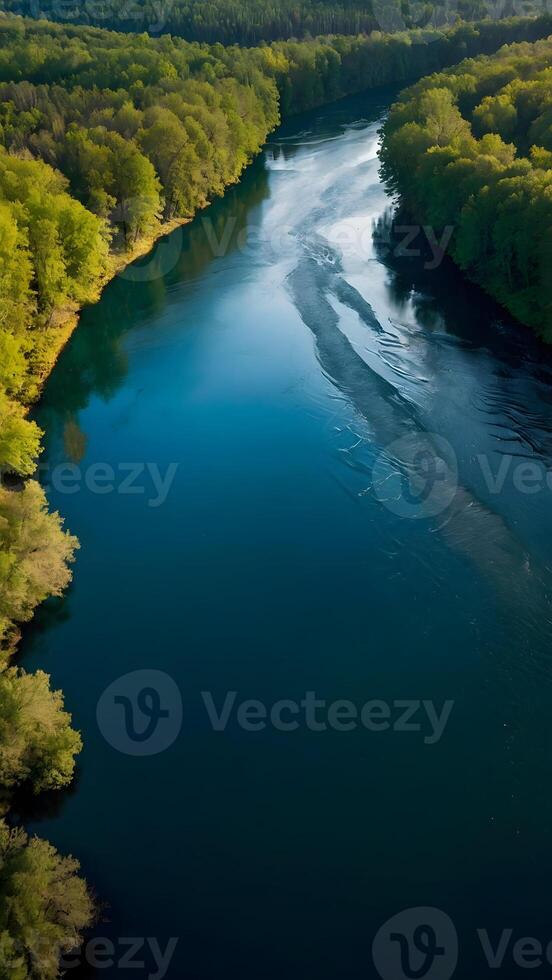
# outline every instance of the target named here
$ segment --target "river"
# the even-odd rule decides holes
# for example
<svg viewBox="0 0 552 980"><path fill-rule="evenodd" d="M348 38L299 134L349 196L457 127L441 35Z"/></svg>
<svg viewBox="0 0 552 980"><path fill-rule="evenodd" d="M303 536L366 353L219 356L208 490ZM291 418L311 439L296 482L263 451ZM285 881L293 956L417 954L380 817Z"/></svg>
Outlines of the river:
<svg viewBox="0 0 552 980"><path fill-rule="evenodd" d="M445 262L401 255L387 235L391 203L378 179L378 131L391 94L379 91L294 120L274 135L239 187L112 282L97 305L86 309L48 384L37 415L47 434L43 476L51 502L81 541L73 584L63 601L46 604L25 636L21 663L50 672L85 740L77 780L69 792L19 804L26 827L78 857L104 908L94 934L112 941L114 953L84 972L94 977L119 975L128 937L178 938L167 975L205 980L238 976L344 978L375 976L371 940L385 921L406 908L434 907L449 917L460 943L457 976L488 975L479 929L487 929L495 947L503 929L547 943L552 937L548 908L551 853L549 584L552 549L551 409L552 361L547 353ZM155 976L152 947L145 942L134 976ZM519 975L509 946L500 976ZM149 717L159 744L140 737ZM419 490L420 467L427 470L427 489Z"/></svg>

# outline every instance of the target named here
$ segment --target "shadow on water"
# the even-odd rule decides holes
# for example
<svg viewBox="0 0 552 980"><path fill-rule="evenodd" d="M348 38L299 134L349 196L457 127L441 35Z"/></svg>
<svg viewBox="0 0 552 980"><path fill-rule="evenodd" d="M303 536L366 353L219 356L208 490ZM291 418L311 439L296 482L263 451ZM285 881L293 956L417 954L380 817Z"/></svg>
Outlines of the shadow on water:
<svg viewBox="0 0 552 980"><path fill-rule="evenodd" d="M421 255L417 257L403 255L401 246L405 236L396 229L409 224L409 218L391 207L374 223L373 240L378 260L389 272L387 288L391 305L398 309L413 301L417 321L427 334L424 338L430 341L432 331L444 331L461 342L474 347L488 347L493 356L513 368L534 363L538 367L540 378L550 384L550 400L552 405L552 361L549 347L537 339L531 331L518 323L479 287L469 282L446 254L436 276L435 270L427 267L432 255L423 234L416 239L416 247L420 246Z"/></svg>
<svg viewBox="0 0 552 980"><path fill-rule="evenodd" d="M39 643L42 636L69 621L71 617L70 607L73 585L69 584L62 597L51 598L42 603L35 612L31 621L24 626L25 646L27 650L31 644Z"/></svg>
<svg viewBox="0 0 552 980"><path fill-rule="evenodd" d="M78 438L77 413L87 407L92 395L107 401L114 396L127 375L128 365L123 343L126 333L140 325L155 324L167 304L180 302L182 298L177 288L192 287L215 259L218 245L224 248L224 258L236 251L248 227L250 212L269 196L268 174L261 157L245 173L239 186L231 189L189 224L178 229L158 242L151 253L123 271L107 286L101 304L84 308L77 329L61 356L57 369L52 373L35 414L36 419L45 431L45 456L52 440L63 436L67 447L67 426L75 426Z"/></svg>
<svg viewBox="0 0 552 980"><path fill-rule="evenodd" d="M552 467L552 433L550 429L550 412L552 408L552 365L551 348L515 320L480 288L469 282L446 254L437 274L426 267L431 257L427 245L420 257L407 257L401 254L402 235L397 235L396 228L407 221L390 207L375 223L373 239L378 261L389 271L386 285L390 303L396 311L412 306L416 321L422 331L423 345L445 344L447 340L469 353L484 350L492 361L491 375L499 380L485 384L480 391L480 405L496 418L501 432L510 424L512 438L507 440L512 455L530 459L537 457Z"/></svg>
<svg viewBox="0 0 552 980"><path fill-rule="evenodd" d="M38 820L55 818L60 815L67 801L77 794L79 787L79 772L77 768L73 782L67 787L46 792L36 795L26 789L21 789L13 796L9 819L11 824L15 826L27 824Z"/></svg>

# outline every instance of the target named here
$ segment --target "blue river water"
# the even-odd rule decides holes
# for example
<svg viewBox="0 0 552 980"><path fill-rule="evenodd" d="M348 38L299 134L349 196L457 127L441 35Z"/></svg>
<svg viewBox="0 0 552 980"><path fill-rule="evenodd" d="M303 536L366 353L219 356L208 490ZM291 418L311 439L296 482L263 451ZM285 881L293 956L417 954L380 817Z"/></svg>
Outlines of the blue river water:
<svg viewBox="0 0 552 980"><path fill-rule="evenodd" d="M112 282L97 305L88 309L49 381L37 415L47 434L42 476L51 502L81 542L72 586L63 600L47 604L24 636L21 664L50 673L85 741L72 790L19 804L25 826L77 857L102 906L93 934L109 941L105 951L68 975L118 976L132 936L142 941L133 975L215 980L251 974L265 979L427 976L447 980L454 965L443 955L424 973L398 971L399 943L385 956L372 942L381 925L404 909L435 908L449 919L458 941L456 977L496 976L486 960L484 929L495 949L503 930L512 929L499 977L526 975L514 956L514 942L529 935L545 946L552 938L549 893L552 858L550 596L552 541L552 361L548 353L433 252L422 229L404 250L412 231L391 230L392 204L378 178L378 132L392 93L379 91L300 117L276 133L238 187ZM157 970L155 952L173 939L167 967ZM413 951L412 969L425 963L422 944Z"/></svg>

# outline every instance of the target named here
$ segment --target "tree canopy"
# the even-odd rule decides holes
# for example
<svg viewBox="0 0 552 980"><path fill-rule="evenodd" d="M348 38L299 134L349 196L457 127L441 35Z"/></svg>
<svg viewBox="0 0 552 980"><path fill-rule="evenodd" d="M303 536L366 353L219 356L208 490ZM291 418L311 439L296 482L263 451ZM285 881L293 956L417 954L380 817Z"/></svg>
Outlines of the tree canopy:
<svg viewBox="0 0 552 980"><path fill-rule="evenodd" d="M198 38L217 27L219 37L237 36L248 24L263 37L286 35L293 21L299 34L334 29L346 18L353 35L278 42L249 49L187 42L177 37L114 33L88 26L61 25L0 14L0 477L16 472L21 480L16 492L0 483L0 784L6 796L23 784L38 792L63 786L71 780L81 742L61 699L43 672L31 675L7 665L23 624L42 600L62 594L69 583L77 542L64 528L60 515L48 511L45 494L33 477L42 434L27 413L68 333L62 326L83 304L94 300L116 266L174 222L186 221L238 179L282 117L376 86L413 79L513 41L531 42L552 32L550 18L502 19L440 30L433 26L398 31L399 19L388 33L357 34L365 27L352 0L331 9L325 1L281 4L277 9L259 0L232 5L233 0L183 2L174 6L174 18L193 13ZM523 43L495 60L483 59L422 82L392 112L383 157L389 180L439 225L462 213L457 260L492 273L499 283L505 267L510 290L522 280L526 304L535 306L535 242L530 239L538 215L548 221L552 118L547 71L551 42ZM75 946L92 917L92 903L75 861L60 857L50 845L0 824L0 978L56 978L60 953ZM541 276L550 248L540 230ZM119 366L115 356L104 381L107 388ZM421 190L424 181L433 188L431 201ZM115 19L130 7L113 5Z"/></svg>
<svg viewBox="0 0 552 980"><path fill-rule="evenodd" d="M377 31L393 32L418 27L442 27L459 19L470 20L482 19L488 16L489 8L482 0L459 0L453 6L445 0L338 0L174 0L169 4L160 4L154 0L113 0L107 5L86 0L73 3L69 0L42 0L37 7L36 0L1 0L0 10L82 25L90 25L126 32L147 32L153 35L172 34L194 41L249 46L277 40L302 40L324 35L355 35ZM524 0L522 5L514 0L503 0L493 6L493 17L510 17L516 14L538 14L547 9L543 0Z"/></svg>
<svg viewBox="0 0 552 980"><path fill-rule="evenodd" d="M22 829L9 829L4 820L0 823L0 980L27 980L32 977L53 980L59 976L59 962L61 954L69 952L80 945L83 931L92 924L94 912L93 902L85 883L78 875L79 865L73 857L61 857L50 844L35 837L30 839Z"/></svg>
<svg viewBox="0 0 552 980"><path fill-rule="evenodd" d="M506 46L493 56L468 60L445 72L432 75L401 94L386 123L382 154L384 176L416 216L440 230L447 226L453 227L452 256L462 269L516 316L548 340L552 340L552 287L549 274L552 245L552 39Z"/></svg>

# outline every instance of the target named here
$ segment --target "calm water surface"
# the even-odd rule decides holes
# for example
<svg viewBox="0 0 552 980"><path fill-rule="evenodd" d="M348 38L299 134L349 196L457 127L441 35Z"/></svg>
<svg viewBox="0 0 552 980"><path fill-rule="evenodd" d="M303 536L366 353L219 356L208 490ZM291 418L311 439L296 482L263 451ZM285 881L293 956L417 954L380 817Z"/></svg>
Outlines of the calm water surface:
<svg viewBox="0 0 552 980"><path fill-rule="evenodd" d="M390 202L378 180L377 136L389 94L354 99L293 122L274 136L239 188L108 288L98 306L88 309L49 383L38 415L47 432L46 464L76 463L85 476L97 462L113 468L118 492L64 492L58 480L48 494L82 544L73 585L63 602L47 606L26 636L23 664L50 672L86 741L73 790L20 808L27 826L77 858L105 906L98 936L180 938L167 976L210 980L229 977L353 978L374 976L371 941L382 922L406 907L435 906L452 917L460 942L459 977L490 976L475 930L487 927L495 945L503 928L550 941L551 705L549 567L552 550L552 490L542 482L552 462L552 360L445 263L433 271L421 259L397 257L386 242ZM314 691L321 701L384 701L395 720L398 701L455 702L441 738L430 744L428 716L418 710L422 731L311 730L301 718L298 730L244 731L233 712L224 732L213 730L200 693L208 691L219 709L228 691L270 705ZM117 677L141 668L165 671L181 689L184 712L181 734L163 754L135 757L116 751L97 728L96 709L101 694ZM445 438L451 469L433 480L419 507L406 482L418 444L428 460ZM146 472L135 482L145 493L122 493L128 464L179 465L167 496L161 502ZM536 461L543 478L524 493L518 465ZM509 952L499 976L524 976ZM458 474L455 497L445 498L455 466ZM151 960L134 977L154 972Z"/></svg>

